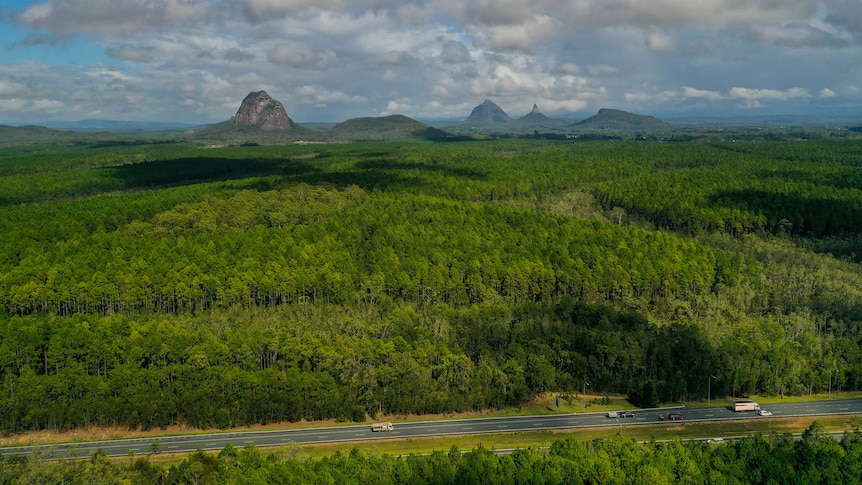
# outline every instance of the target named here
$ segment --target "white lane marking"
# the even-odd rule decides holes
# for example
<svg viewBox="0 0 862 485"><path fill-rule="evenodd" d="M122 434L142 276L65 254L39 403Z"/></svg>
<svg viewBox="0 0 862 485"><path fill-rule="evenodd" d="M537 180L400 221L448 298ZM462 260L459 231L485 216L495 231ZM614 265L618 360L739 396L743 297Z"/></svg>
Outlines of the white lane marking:
<svg viewBox="0 0 862 485"><path fill-rule="evenodd" d="M472 430L475 428L471 427L465 427L462 429L467 430Z"/></svg>

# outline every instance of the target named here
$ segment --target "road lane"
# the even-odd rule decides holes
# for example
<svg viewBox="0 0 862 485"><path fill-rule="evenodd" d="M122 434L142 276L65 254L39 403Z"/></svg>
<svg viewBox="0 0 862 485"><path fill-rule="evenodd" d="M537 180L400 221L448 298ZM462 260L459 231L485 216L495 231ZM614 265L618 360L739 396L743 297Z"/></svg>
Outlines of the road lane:
<svg viewBox="0 0 862 485"><path fill-rule="evenodd" d="M671 412L683 415L685 420L678 424L688 422L771 418L758 416L755 412L734 412L727 407L695 408L680 407L634 411L635 416L627 418L607 418L604 413L567 414L551 415L483 418L402 423L395 423L394 431L372 432L370 424L288 430L215 433L60 444L31 447L27 446L0 448L0 455L30 454L37 450L39 455L45 458L69 456L89 456L100 449L108 456L144 455L159 447L162 452L190 452L197 449L219 450L230 444L239 447L248 442L258 447L282 446L288 443L306 444L429 437L436 436L565 429L606 426L625 426L668 423L664 418ZM841 414L862 414L862 399L797 403L782 403L762 406L773 413L773 417L807 416Z"/></svg>

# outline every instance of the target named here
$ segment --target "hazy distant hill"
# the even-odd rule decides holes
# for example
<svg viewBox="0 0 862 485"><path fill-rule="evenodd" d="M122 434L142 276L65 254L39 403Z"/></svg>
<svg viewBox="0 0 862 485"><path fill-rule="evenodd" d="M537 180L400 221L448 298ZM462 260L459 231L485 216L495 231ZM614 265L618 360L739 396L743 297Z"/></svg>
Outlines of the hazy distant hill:
<svg viewBox="0 0 862 485"><path fill-rule="evenodd" d="M94 133L83 133L71 131L64 131L51 129L41 126L28 125L19 127L4 125L0 125L0 146L11 146L41 143L68 142L83 142L102 141L108 139L117 139L119 135L114 135L102 132Z"/></svg>
<svg viewBox="0 0 862 485"><path fill-rule="evenodd" d="M668 127L672 125L663 122L652 116L639 115L620 110L612 109L602 108L593 116L571 125L576 128L599 129L624 130L647 130Z"/></svg>
<svg viewBox="0 0 862 485"><path fill-rule="evenodd" d="M378 141L415 138L424 139L431 139L449 136L447 132L430 126L402 115L391 115L383 117L376 117L354 118L338 124L325 133L326 139L330 141Z"/></svg>
<svg viewBox="0 0 862 485"><path fill-rule="evenodd" d="M466 122L506 122L511 121L511 118L497 105L487 98L483 103L475 107L466 120Z"/></svg>
<svg viewBox="0 0 862 485"><path fill-rule="evenodd" d="M119 121L113 120L88 119L77 121L55 121L42 123L42 126L54 129L90 132L97 131L128 133L171 131L182 131L202 126L198 124L164 122Z"/></svg>

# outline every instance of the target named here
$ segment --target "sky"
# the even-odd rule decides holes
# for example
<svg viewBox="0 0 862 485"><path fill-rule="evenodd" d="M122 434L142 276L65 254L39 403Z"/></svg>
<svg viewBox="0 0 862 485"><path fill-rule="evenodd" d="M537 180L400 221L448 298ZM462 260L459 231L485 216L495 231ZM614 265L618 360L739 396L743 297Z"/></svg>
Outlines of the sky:
<svg viewBox="0 0 862 485"><path fill-rule="evenodd" d="M283 103L290 117L297 122L330 122L359 117L401 114L418 119L464 119L484 99L491 99L513 117L526 115L535 103L547 116L583 118L604 107L663 117L839 114L862 114L862 0L162 0L0 0L0 124L97 119L194 123L212 123L230 119L248 92L264 90Z"/></svg>

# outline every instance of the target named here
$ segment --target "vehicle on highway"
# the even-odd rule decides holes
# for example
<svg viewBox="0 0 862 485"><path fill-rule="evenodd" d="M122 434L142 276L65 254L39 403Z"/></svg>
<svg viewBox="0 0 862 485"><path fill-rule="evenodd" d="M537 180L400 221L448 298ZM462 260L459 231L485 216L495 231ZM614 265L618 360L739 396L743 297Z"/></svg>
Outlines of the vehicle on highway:
<svg viewBox="0 0 862 485"><path fill-rule="evenodd" d="M706 439L706 443L714 443L716 444L725 442L724 441L724 439L719 437L717 438Z"/></svg>
<svg viewBox="0 0 862 485"><path fill-rule="evenodd" d="M619 418L621 414L615 411L611 411L606 414L607 419L608 418Z"/></svg>
<svg viewBox="0 0 862 485"><path fill-rule="evenodd" d="M761 406L757 403L749 400L738 400L731 403L731 409L736 412L747 411L759 411Z"/></svg>
<svg viewBox="0 0 862 485"><path fill-rule="evenodd" d="M770 411L762 409L758 410L758 415L763 416L772 416L773 413Z"/></svg>
<svg viewBox="0 0 862 485"><path fill-rule="evenodd" d="M673 413L669 415L668 418L669 419L673 421L678 420L684 420L684 418L681 414Z"/></svg>
<svg viewBox="0 0 862 485"><path fill-rule="evenodd" d="M636 415L632 412L625 411L627 412L623 412L619 415L623 418L634 418L635 416Z"/></svg>
<svg viewBox="0 0 862 485"><path fill-rule="evenodd" d="M373 425L372 426L372 431L375 432L389 431L393 431L394 428L391 422L385 422L381 423L377 423Z"/></svg>

